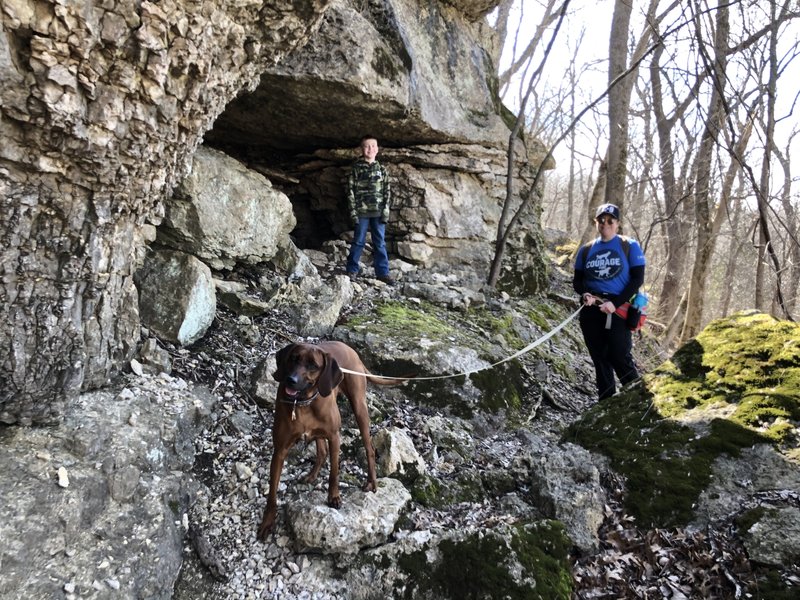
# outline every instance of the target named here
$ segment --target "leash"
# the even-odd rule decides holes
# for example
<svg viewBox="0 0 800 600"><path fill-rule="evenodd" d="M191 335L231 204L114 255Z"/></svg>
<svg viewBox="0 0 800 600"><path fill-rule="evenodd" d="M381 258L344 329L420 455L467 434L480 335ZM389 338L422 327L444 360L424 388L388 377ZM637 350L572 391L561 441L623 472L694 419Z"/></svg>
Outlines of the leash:
<svg viewBox="0 0 800 600"><path fill-rule="evenodd" d="M529 352L549 339L564 328L568 324L577 317L585 305L581 304L578 309L553 329L524 348L512 355L486 367L470 371L465 371L460 373L434 376L412 377L399 377L385 376L368 373L359 372L343 368L339 368L342 372L350 374L363 376L367 378L372 377L391 380L406 381L438 380L466 376L493 368Z"/></svg>

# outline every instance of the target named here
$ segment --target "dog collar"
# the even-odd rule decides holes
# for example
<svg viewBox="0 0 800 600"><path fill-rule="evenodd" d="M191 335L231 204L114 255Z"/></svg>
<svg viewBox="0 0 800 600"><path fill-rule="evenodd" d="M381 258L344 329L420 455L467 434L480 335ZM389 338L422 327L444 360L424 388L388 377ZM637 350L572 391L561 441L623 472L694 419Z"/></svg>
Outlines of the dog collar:
<svg viewBox="0 0 800 600"><path fill-rule="evenodd" d="M282 402L302 407L310 405L319 395L319 390L316 390L311 396L303 399L295 398L290 398L284 393L281 398Z"/></svg>
<svg viewBox="0 0 800 600"><path fill-rule="evenodd" d="M302 407L306 407L310 405L319 395L319 390L317 390L309 397L301 400L296 398L292 399L286 396L285 391L281 398L282 402L292 405L292 421L296 420L296 409L298 406Z"/></svg>

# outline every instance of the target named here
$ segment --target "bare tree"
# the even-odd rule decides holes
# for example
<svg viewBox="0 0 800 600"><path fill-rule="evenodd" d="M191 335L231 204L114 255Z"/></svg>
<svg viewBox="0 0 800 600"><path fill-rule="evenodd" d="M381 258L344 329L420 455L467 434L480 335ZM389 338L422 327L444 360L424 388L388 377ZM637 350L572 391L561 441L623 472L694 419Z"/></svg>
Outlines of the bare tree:
<svg viewBox="0 0 800 600"><path fill-rule="evenodd" d="M520 109L516 120L509 137L507 156L506 196L498 223L498 229L495 252L487 282L490 286L495 286L500 274L500 269L506 245L514 224L530 203L531 197L538 187L544 162L552 158L552 147L543 160L536 173L535 179L528 193L527 197L522 199L515 215L509 221L509 215L511 211L511 201L514 196L513 183L514 148L525 118L525 108L540 74L547 60L553 44L556 39L568 7L570 0L564 0L559 17L541 62L530 79L526 93L522 96Z"/></svg>
<svg viewBox="0 0 800 600"><path fill-rule="evenodd" d="M712 160L725 116L725 89L727 82L727 69L728 59L727 50L730 31L728 0L718 0L714 23L715 28L713 45L714 57L708 57L702 26L702 16L697 1L693 0L692 5L695 11L695 28L698 45L702 57L713 82L704 129L697 158L697 170L694 183L693 203L697 244L687 297L686 312L680 334L680 341L683 342L696 335L702 324L706 275L713 250L713 239L711 233L711 182Z"/></svg>
<svg viewBox="0 0 800 600"><path fill-rule="evenodd" d="M606 159L607 179L604 201L614 203L623 208L627 175L627 168L629 117L632 91L638 72L638 66L644 57L653 52L660 42L653 46L651 42L655 30L654 25L662 20L667 13L677 4L677 0L670 2L666 10L657 15L659 0L650 0L646 11L645 26L628 60L628 45L633 0L615 0L609 43L609 67L608 71L609 83L608 111L609 119L609 141Z"/></svg>
<svg viewBox="0 0 800 600"><path fill-rule="evenodd" d="M734 287L728 282L733 282L739 262L739 258L744 248L744 243L738 238L737 233L743 211L743 206L742 197L744 194L744 183L742 179L740 170L739 175L739 187L737 193L733 199L732 211L730 215L729 223L731 228L731 234L729 244L724 254L725 258L725 268L723 280L728 285L723 285L722 294L720 302L720 315L724 317L728 315L730 310Z"/></svg>
<svg viewBox="0 0 800 600"><path fill-rule="evenodd" d="M650 0L643 15L637 15L632 0L615 0L614 32L609 40L610 49L608 100L608 149L596 159L601 166L595 181L582 171L587 162L576 162L581 144L575 128L588 112L598 106L602 95L580 110L580 97L570 90L554 92L526 83L528 109L520 113L518 123L527 119L527 132L549 142L548 161L555 147L564 141L569 150L568 171L559 181L559 195L547 208L547 222L568 229L586 224L585 237L594 233L589 220L581 221L580 214L591 214L590 206L608 200L625 206L626 226L635 227L638 239L657 242L648 248L648 263L657 256L657 268L647 272L660 316L673 316L668 333L686 339L700 329L706 316L715 315L732 301L718 285L730 253L715 252L716 238L728 231L729 211L740 210L744 224L753 214L739 196L734 200L732 189L740 168L785 156L773 145L769 158L763 150L757 159L748 145L767 138L768 115L764 107L763 137L751 135L753 107L744 103L756 90L744 70L752 64L753 73L769 74L769 69L758 70L746 51L757 47L762 54L772 32L795 12L784 14L793 0L770 0L773 12L764 4L701 0ZM788 182L781 190L782 203L769 204L769 188L764 190L763 230L779 233L765 247L771 260L768 286L782 273L794 298L800 283L800 244L795 258L790 259L797 221ZM509 184L499 225L495 254L487 283L495 285L506 239L539 188L541 169L529 189L516 198ZM742 273L754 273L756 258L739 243L734 248L744 260ZM552 117L552 102L561 102L562 111L573 120L557 135L562 120ZM635 44L630 43L635 16L644 16L645 26ZM749 179L751 193L771 179L763 170ZM576 82L579 69L572 65L564 71L564 81ZM515 77L542 68L518 63ZM639 74L638 65L652 53L649 69ZM509 159L513 158L516 130L509 140ZM776 85L782 74L781 63L771 81ZM738 6L743 14L731 19L730 10ZM689 22L693 35L679 38ZM546 10L555 10L554 2L541 3ZM539 47L547 34L539 32ZM785 271L780 270L781 261L788 261ZM793 280L791 274L795 264L799 265ZM791 172L787 161L784 178ZM731 23L737 24L732 36ZM741 302L741 294L732 299Z"/></svg>
<svg viewBox="0 0 800 600"><path fill-rule="evenodd" d="M517 53L517 46L518 38L521 28L517 26L514 43L512 47L512 61L509 67L499 75L501 93L507 89L513 77L529 67L537 50L544 41L544 37L548 29L563 18L570 0L563 1L557 6L559 0L547 0L544 9L544 13L531 38L522 52ZM504 0L499 7L498 16L498 25L502 21L502 26L499 30L503 35L503 41L507 35L507 25L513 0ZM524 3L521 3L520 10L524 10ZM520 21L525 16L523 12ZM527 79L523 77L521 83Z"/></svg>
<svg viewBox="0 0 800 600"><path fill-rule="evenodd" d="M608 98L609 142L607 156L607 177L605 195L605 202L611 202L620 205L624 196L624 188L626 177L628 142L628 118L631 93L635 79L635 73L629 73L616 85L610 90ZM613 81L628 69L628 41L630 33L630 23L633 4L632 0L615 0L609 42L608 82Z"/></svg>
<svg viewBox="0 0 800 600"><path fill-rule="evenodd" d="M757 309L765 310L765 274L766 254L770 257L775 268L776 282L776 295L785 315L790 318L790 312L786 307L781 287L782 273L779 260L772 244L768 215L769 192L771 159L774 146L775 122L775 107L777 92L778 66L777 46L780 23L776 1L770 0L769 59L769 74L766 86L766 115L764 153L759 184L756 190L757 203L759 216L759 256L756 283L755 304ZM790 0L785 0L781 12L785 15L790 4Z"/></svg>
<svg viewBox="0 0 800 600"><path fill-rule="evenodd" d="M800 245L796 236L791 234L798 231L798 219L797 212L791 200L793 184L790 155L790 148L794 139L800 131L796 129L790 135L786 145L786 149L782 151L776 147L774 153L783 170L783 182L780 197L782 207L785 214L785 231L789 233L786 243L788 249L785 254L784 262L788 264L789 272L788 281L786 286L787 308L790 314L794 314L797 304L798 285L800 281Z"/></svg>
<svg viewBox="0 0 800 600"><path fill-rule="evenodd" d="M687 181L687 177L678 177L677 153L674 144L676 125L680 125L684 133L683 139L689 143L685 146L684 159L692 157L691 147L695 138L688 130L685 119L686 114L694 102L699 89L708 74L704 71L699 74L682 99L678 99L673 83L666 77L661 62L666 46L660 45L654 51L649 70L653 109L659 148L658 154L661 189L664 199L661 224L666 247L665 265L666 269L659 295L661 300L658 312L662 316L673 315L678 305L689 247L687 243L688 225L683 204L689 189L680 181ZM665 82L669 87L670 99L674 107L671 114L667 114L664 87ZM657 32L659 23L652 23ZM686 176L686 168L681 169Z"/></svg>

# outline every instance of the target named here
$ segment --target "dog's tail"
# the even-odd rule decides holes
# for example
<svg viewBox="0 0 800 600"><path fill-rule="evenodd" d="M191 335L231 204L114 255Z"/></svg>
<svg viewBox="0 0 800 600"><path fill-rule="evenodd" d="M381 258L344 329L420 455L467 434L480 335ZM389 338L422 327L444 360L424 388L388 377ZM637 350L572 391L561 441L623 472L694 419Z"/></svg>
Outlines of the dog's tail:
<svg viewBox="0 0 800 600"><path fill-rule="evenodd" d="M374 375L368 371L364 372L349 371L342 369L345 371L357 376L363 376L370 382L380 386L393 386L400 385L416 377L416 373L394 377Z"/></svg>
<svg viewBox="0 0 800 600"><path fill-rule="evenodd" d="M396 377L386 378L382 377L378 377L368 373L368 381L376 384L380 386L390 386L399 385L416 378L416 373L412 374Z"/></svg>

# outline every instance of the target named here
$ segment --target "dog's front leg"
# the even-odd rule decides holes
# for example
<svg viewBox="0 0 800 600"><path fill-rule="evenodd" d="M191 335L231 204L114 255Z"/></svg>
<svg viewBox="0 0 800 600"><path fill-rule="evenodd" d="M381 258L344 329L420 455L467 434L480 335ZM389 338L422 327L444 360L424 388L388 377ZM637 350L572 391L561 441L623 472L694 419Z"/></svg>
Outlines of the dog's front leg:
<svg viewBox="0 0 800 600"><path fill-rule="evenodd" d="M339 489L339 469L340 447L340 439L339 432L337 429L329 438L328 442L330 453L330 470L328 496L328 500L327 505L338 510L341 505L341 499Z"/></svg>
<svg viewBox="0 0 800 600"><path fill-rule="evenodd" d="M274 450L270 466L270 476L268 498L267 505L263 515L262 521L258 530L258 539L264 541L269 534L273 531L277 515L277 495L280 478L283 466L288 453L288 448L280 448L276 446Z"/></svg>

